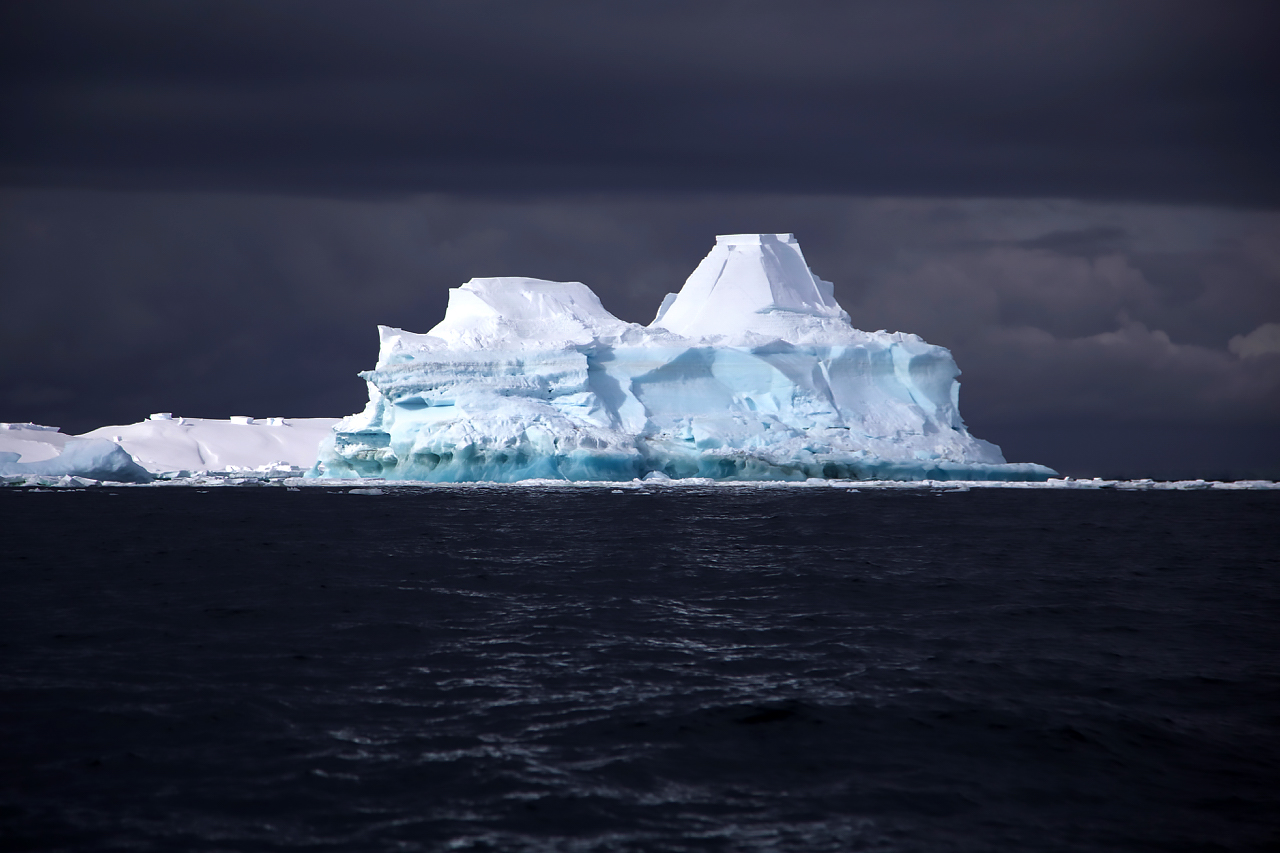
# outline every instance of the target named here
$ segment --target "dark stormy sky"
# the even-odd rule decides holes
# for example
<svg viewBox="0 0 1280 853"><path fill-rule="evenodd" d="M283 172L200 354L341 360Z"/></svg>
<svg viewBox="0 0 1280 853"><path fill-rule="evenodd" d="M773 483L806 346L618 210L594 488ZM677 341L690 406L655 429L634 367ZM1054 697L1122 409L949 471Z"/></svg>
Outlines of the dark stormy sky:
<svg viewBox="0 0 1280 853"><path fill-rule="evenodd" d="M1039 461L1074 475L1280 477L1280 3L1268 2L1053 2L485 2L43 2L0 5L0 420L44 422L74 433L164 410L191 416L341 416L361 409L379 322L423 332L442 317L448 288L473 276L520 275L587 282L617 316L648 323L665 293L677 289L720 232L791 231L860 328L912 331L953 350L962 369L962 412L973 433L1002 445L1010 461Z"/></svg>

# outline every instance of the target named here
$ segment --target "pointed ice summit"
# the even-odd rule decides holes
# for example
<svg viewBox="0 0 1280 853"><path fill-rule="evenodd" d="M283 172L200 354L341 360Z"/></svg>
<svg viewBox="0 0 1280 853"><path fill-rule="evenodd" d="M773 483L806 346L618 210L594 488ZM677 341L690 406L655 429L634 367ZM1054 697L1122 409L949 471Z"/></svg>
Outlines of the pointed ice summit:
<svg viewBox="0 0 1280 853"><path fill-rule="evenodd" d="M859 331L836 301L832 285L814 276L791 234L723 235L677 294L668 295L650 327L627 323L610 314L586 285L524 278L474 279L451 291L444 320L424 335L381 326L378 364L365 374L370 400L363 413L342 420L322 445L313 476L437 481L610 480L705 477L722 480L885 479L1045 479L1054 473L1041 465L1006 464L997 447L969 435L958 413L958 370L949 352L909 334Z"/></svg>
<svg viewBox="0 0 1280 853"><path fill-rule="evenodd" d="M833 285L812 275L793 234L745 234L718 236L716 245L690 276L679 293L666 296L652 325L686 336L699 337L714 335L733 337L748 333L785 335L795 330L798 315L837 320L847 327L850 319L835 300Z"/></svg>

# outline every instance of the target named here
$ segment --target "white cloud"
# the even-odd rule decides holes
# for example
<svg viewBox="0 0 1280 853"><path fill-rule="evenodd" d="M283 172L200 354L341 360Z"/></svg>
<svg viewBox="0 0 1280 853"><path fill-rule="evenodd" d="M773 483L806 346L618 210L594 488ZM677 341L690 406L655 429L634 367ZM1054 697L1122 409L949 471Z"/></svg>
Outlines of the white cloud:
<svg viewBox="0 0 1280 853"><path fill-rule="evenodd" d="M1272 353L1280 353L1280 323L1264 323L1246 335L1235 335L1228 343L1228 349L1233 353L1242 358L1254 357Z"/></svg>

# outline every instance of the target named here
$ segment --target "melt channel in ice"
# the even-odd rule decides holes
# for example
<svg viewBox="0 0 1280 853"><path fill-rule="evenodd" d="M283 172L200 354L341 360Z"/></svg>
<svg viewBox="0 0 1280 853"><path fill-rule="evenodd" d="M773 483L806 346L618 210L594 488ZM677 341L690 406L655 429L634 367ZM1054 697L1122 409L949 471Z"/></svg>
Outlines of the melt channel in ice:
<svg viewBox="0 0 1280 853"><path fill-rule="evenodd" d="M378 365L360 375L368 382L369 403L363 412L340 421L321 445L311 477L377 477L396 480L512 482L539 477L576 481L707 477L719 480L885 479L908 480L1045 480L1055 472L1041 465L1005 463L998 447L969 435L958 413L958 369L949 351L909 334L859 331L836 301L831 284L813 276L792 234L723 235L676 295L670 293L647 328L615 318L585 284L521 278L478 278L450 291L445 319L424 335L381 326Z"/></svg>

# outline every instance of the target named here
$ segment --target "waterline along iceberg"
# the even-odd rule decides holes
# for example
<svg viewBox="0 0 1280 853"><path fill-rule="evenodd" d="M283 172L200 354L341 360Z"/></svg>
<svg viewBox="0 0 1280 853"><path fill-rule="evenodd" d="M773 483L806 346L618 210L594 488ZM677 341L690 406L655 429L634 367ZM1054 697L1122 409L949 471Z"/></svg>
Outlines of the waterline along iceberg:
<svg viewBox="0 0 1280 853"><path fill-rule="evenodd" d="M723 235L677 294L668 295L649 327L616 319L585 284L521 278L480 278L450 290L445 319L424 335L381 326L378 365L363 373L370 399L364 411L340 421L320 446L312 477L372 477L423 481L616 480L706 477L721 480L895 479L1043 480L1055 473L1040 465L1005 463L998 447L969 435L958 413L958 370L949 351L909 334L859 331L834 298L832 285L814 276L791 234Z"/></svg>

